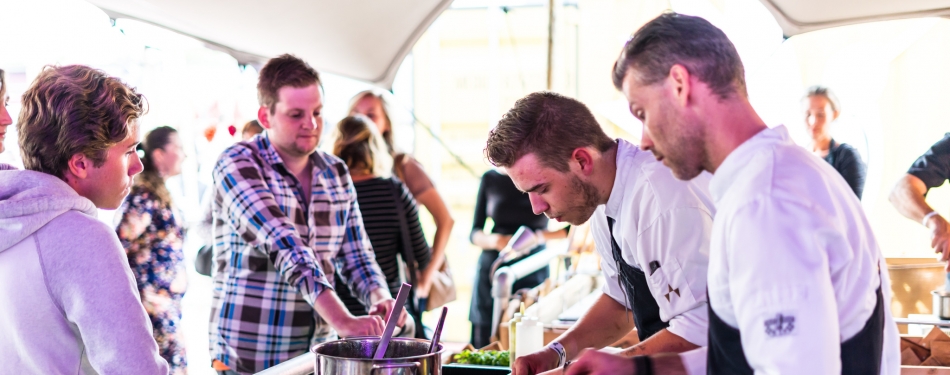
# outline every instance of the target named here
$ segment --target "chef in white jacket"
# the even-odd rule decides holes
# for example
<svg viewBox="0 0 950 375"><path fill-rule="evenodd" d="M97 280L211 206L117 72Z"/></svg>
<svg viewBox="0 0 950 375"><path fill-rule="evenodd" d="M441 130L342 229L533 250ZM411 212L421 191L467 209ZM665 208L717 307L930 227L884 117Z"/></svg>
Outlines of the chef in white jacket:
<svg viewBox="0 0 950 375"><path fill-rule="evenodd" d="M679 178L689 180L706 171L714 173L710 188L716 208L708 268L709 336L707 347L676 355L660 355L628 359L588 351L567 371L571 374L595 373L672 374L899 374L899 338L889 310L890 287L882 255L860 204L845 181L829 165L792 142L785 127L768 128L748 103L743 67L735 48L722 31L701 18L667 13L644 25L625 46L614 68L614 83L628 99L631 112L645 124L641 147L652 151Z"/></svg>

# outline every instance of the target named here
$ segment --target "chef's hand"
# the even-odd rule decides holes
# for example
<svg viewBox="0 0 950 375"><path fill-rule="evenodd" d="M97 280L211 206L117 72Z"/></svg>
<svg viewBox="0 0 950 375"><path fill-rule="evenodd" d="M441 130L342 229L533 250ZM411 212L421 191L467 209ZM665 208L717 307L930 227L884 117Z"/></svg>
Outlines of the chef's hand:
<svg viewBox="0 0 950 375"><path fill-rule="evenodd" d="M392 298L388 298L379 301L372 306L369 311L370 316L379 316L385 322L395 305L396 300ZM400 314L397 321L397 326L404 326L407 316L405 308L400 308Z"/></svg>
<svg viewBox="0 0 950 375"><path fill-rule="evenodd" d="M384 322L379 316L373 315L365 316L351 316L343 319L338 325L334 327L337 331L339 336L343 338L357 336L381 336L384 330Z"/></svg>
<svg viewBox="0 0 950 375"><path fill-rule="evenodd" d="M941 254L941 260L946 262L946 261L950 260L950 246L950 225L945 218L938 214L931 217L926 224L931 231L931 237L932 241L931 245L935 253ZM950 271L950 262L946 267L947 271Z"/></svg>
<svg viewBox="0 0 950 375"><path fill-rule="evenodd" d="M557 366L559 359L557 352L550 348L546 347L541 350L527 355L519 356L512 367L512 375L535 375L545 371L553 369Z"/></svg>
<svg viewBox="0 0 950 375"><path fill-rule="evenodd" d="M605 353L594 349L585 349L576 362L570 364L567 369L566 375L583 375L587 374L596 375L606 375L621 374L636 375L633 359Z"/></svg>

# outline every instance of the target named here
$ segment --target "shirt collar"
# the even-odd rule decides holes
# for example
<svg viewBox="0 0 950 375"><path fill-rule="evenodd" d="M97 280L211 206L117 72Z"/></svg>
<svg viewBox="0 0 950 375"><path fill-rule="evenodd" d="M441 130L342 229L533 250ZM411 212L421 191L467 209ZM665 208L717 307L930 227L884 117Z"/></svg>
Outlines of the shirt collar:
<svg viewBox="0 0 950 375"><path fill-rule="evenodd" d="M620 213L624 199L628 177L633 171L636 163L633 162L634 157L640 152L639 147L623 139L617 138L616 169L614 182L605 208L605 212L608 217L615 218Z"/></svg>
<svg viewBox="0 0 950 375"><path fill-rule="evenodd" d="M273 144L269 139L268 131L266 131L252 139L252 142L255 142L257 147L260 151L261 157L270 165L276 168L277 165L282 165L286 170L286 168L280 156L277 152ZM329 164L323 155L323 152L318 149L311 153L309 157L313 164L314 170L314 174L321 172L329 166Z"/></svg>
<svg viewBox="0 0 950 375"><path fill-rule="evenodd" d="M792 142L788 132L784 124L773 128L766 128L747 140L731 152L724 160L714 174L710 182L710 192L714 201L717 205L740 175L750 159L759 148L765 147L771 144L788 143Z"/></svg>

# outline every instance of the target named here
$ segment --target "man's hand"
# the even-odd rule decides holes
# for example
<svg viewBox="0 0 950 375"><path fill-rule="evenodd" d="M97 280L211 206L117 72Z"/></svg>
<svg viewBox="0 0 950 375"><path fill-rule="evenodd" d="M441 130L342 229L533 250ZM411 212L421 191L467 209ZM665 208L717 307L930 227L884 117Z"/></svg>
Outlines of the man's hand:
<svg viewBox="0 0 950 375"><path fill-rule="evenodd" d="M355 317L351 316L344 318L334 327L337 331L339 336L343 338L357 336L381 336L384 330L384 321L378 316L372 315Z"/></svg>
<svg viewBox="0 0 950 375"><path fill-rule="evenodd" d="M551 348L546 347L541 350L527 355L519 356L512 367L512 375L535 375L553 369L558 366L559 357L557 353Z"/></svg>
<svg viewBox="0 0 950 375"><path fill-rule="evenodd" d="M382 317L382 320L387 319L391 311L393 310L396 300L392 298L384 299L377 302L370 308L369 313L370 316L375 316ZM400 314L397 321L397 326L404 326L407 316L406 310L404 308L400 308Z"/></svg>
<svg viewBox="0 0 950 375"><path fill-rule="evenodd" d="M498 235L496 249L500 251L504 249L508 244L512 237L512 235Z"/></svg>
<svg viewBox="0 0 950 375"><path fill-rule="evenodd" d="M937 214L928 219L926 225L931 232L932 247L935 253L941 253L940 260L947 262L950 258L950 235L950 224L941 215ZM946 267L946 271L950 271L950 263L948 263Z"/></svg>
<svg viewBox="0 0 950 375"><path fill-rule="evenodd" d="M608 375L621 374L636 375L635 371L634 362L630 358L609 354L592 349L585 349L580 356L577 361L568 366L566 375L583 375L587 374L598 375Z"/></svg>

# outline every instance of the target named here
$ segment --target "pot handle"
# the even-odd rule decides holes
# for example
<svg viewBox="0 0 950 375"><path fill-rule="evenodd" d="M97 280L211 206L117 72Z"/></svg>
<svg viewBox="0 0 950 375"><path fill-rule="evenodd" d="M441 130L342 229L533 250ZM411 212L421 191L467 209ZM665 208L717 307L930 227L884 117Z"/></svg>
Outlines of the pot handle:
<svg viewBox="0 0 950 375"><path fill-rule="evenodd" d="M420 362L405 362L401 363L374 364L371 371L371 375L381 374L413 374L418 375L418 369L420 366ZM389 370L396 370L398 369L403 369L403 371L386 371Z"/></svg>

